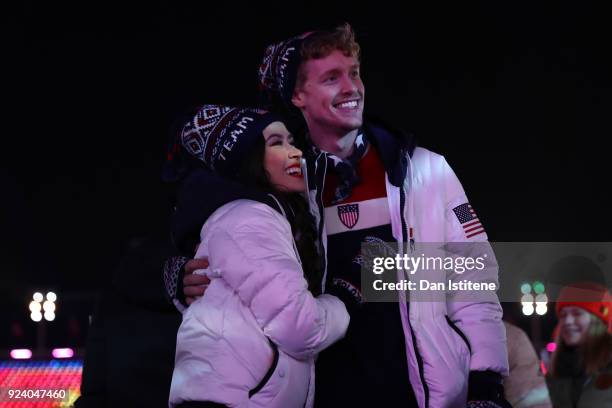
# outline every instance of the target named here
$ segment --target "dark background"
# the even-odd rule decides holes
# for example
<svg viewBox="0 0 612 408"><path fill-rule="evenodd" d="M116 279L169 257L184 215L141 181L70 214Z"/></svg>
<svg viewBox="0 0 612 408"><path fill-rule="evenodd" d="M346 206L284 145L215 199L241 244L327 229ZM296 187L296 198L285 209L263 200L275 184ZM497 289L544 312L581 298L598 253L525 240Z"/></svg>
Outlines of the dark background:
<svg viewBox="0 0 612 408"><path fill-rule="evenodd" d="M346 21L352 23L362 47L362 68L366 91L366 110L415 133L423 146L445 155L461 181L493 241L610 241L607 140L610 136L611 87L610 26L607 14L588 2L423 2L419 5L408 2L178 2L36 2L26 1L0 5L3 114L0 184L0 287L3 321L27 319L27 304L34 289L53 289L85 301L108 282L123 253L139 236L165 236L171 192L159 179L170 123L184 110L200 103L252 104L255 99L256 68L265 45L312 28L328 27ZM140 291L139 280L133 280L133 291ZM149 279L161 280L161 271ZM87 305L79 311L90 313Z"/></svg>

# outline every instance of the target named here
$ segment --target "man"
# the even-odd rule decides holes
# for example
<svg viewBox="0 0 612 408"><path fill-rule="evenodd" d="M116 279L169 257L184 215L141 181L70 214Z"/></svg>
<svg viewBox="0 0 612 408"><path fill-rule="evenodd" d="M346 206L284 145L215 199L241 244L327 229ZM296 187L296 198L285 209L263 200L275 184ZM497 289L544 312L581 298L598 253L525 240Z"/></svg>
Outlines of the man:
<svg viewBox="0 0 612 408"><path fill-rule="evenodd" d="M470 207L460 183L442 156L417 147L410 136L377 123L363 121L365 90L359 71L359 46L349 25L345 24L332 31L308 33L268 47L259 71L262 89L275 107L286 112L299 110L307 127L307 139L312 145L305 153L308 157L308 190L311 209L319 224L319 241L327 256L324 290L344 299L351 316L351 322L345 339L320 355L317 365L316 407L360 406L463 407L468 399L473 406L499 406L505 404L501 379L507 372L505 333L501 318L501 308L496 297L476 302L408 302L405 292L400 292L396 303L363 303L360 276L360 247L365 242L395 242L413 247L420 242L487 242L486 234ZM193 284L207 284L187 275L183 283L185 296L202 293ZM172 282L177 274L166 273L167 281ZM180 293L182 289L175 286L168 292ZM185 268L203 267L192 262ZM181 270L178 262L173 271ZM487 279L497 281L496 275Z"/></svg>

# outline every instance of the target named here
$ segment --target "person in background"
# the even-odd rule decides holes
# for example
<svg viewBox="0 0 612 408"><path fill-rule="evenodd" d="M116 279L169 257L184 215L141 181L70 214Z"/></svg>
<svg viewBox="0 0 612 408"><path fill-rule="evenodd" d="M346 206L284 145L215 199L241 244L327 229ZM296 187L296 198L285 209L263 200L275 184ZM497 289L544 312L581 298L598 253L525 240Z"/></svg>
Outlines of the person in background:
<svg viewBox="0 0 612 408"><path fill-rule="evenodd" d="M547 375L547 381L554 408L581 408L612 407L612 297L607 288L599 284L590 282L578 282L565 287L561 290L556 306L556 312L559 320L556 332L556 349L552 356L550 369Z"/></svg>
<svg viewBox="0 0 612 408"><path fill-rule="evenodd" d="M509 375L504 381L505 396L509 403L515 408L552 408L551 403L545 379L540 368L540 361L534 348L526 333L520 328L504 320L506 330L508 349L509 371Z"/></svg>

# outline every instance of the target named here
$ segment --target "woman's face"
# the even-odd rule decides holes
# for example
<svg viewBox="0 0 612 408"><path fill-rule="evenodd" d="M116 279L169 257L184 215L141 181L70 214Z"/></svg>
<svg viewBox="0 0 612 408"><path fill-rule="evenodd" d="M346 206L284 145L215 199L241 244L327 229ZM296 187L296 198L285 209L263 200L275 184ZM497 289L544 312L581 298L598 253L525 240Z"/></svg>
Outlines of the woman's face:
<svg viewBox="0 0 612 408"><path fill-rule="evenodd" d="M278 190L288 192L303 192L305 188L301 168L301 162L302 152L293 145L293 137L281 121L271 122L263 131L265 141L264 166L269 178L271 184Z"/></svg>
<svg viewBox="0 0 612 408"><path fill-rule="evenodd" d="M559 316L560 332L561 338L567 346L577 346L583 343L587 337L592 317L590 313L581 308L573 306L566 306L560 310Z"/></svg>

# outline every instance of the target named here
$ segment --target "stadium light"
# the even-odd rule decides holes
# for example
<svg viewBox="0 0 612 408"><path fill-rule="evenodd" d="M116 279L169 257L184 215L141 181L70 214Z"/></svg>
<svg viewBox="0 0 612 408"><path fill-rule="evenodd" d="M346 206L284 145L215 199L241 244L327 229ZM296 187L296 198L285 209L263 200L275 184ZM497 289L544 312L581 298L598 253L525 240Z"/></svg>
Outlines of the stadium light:
<svg viewBox="0 0 612 408"><path fill-rule="evenodd" d="M46 321L51 321L55 320L56 315L55 314L56 308L57 294L51 291L46 293L46 297L40 292L35 292L32 298L33 300L29 303L30 317L34 322L42 322L43 315ZM41 312L44 311L44 315Z"/></svg>
<svg viewBox="0 0 612 408"><path fill-rule="evenodd" d="M535 313L540 316L545 315L548 311L548 298L545 292L545 287L543 283L539 281L536 281L531 284L526 282L522 284L520 289L522 294L521 301L523 315L530 316ZM533 295L532 290L537 295Z"/></svg>
<svg viewBox="0 0 612 408"><path fill-rule="evenodd" d="M31 301L29 305L29 310L33 313L40 313L41 309L41 305L40 303L35 301Z"/></svg>
<svg viewBox="0 0 612 408"><path fill-rule="evenodd" d="M48 300L43 303L43 308L45 311L46 312L54 312L55 310L55 305L52 301L48 301Z"/></svg>

